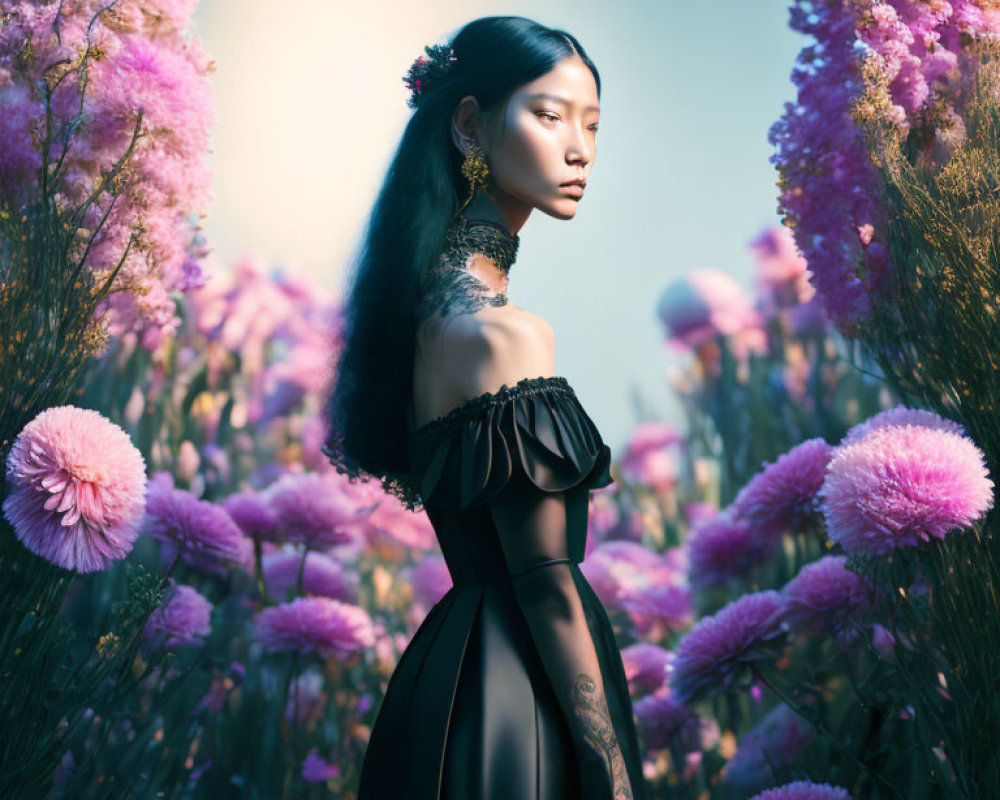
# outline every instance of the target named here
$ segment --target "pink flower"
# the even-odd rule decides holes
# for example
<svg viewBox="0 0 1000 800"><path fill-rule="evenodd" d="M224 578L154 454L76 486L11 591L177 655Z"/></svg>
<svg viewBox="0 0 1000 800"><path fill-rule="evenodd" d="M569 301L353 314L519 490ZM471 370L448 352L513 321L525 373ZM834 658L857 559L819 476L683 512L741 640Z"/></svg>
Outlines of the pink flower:
<svg viewBox="0 0 1000 800"><path fill-rule="evenodd" d="M422 551L434 548L437 544L436 534L426 513L417 514L409 511L400 502L379 502L378 506L368 517L368 532L370 544L386 543L390 545L400 545Z"/></svg>
<svg viewBox="0 0 1000 800"><path fill-rule="evenodd" d="M231 495L224 501L223 506L245 535L253 539L270 542L278 542L282 541L280 523L265 500L256 491L246 490Z"/></svg>
<svg viewBox="0 0 1000 800"><path fill-rule="evenodd" d="M674 659L674 653L654 644L646 642L638 642L621 649L623 665L631 694L654 692L666 684L668 671Z"/></svg>
<svg viewBox="0 0 1000 800"><path fill-rule="evenodd" d="M966 431L960 423L943 417L931 411L923 409L912 409L900 404L894 407L875 414L863 422L850 428L839 444L844 445L858 441L875 429L892 425L914 425L928 428L945 430L958 435L966 435Z"/></svg>
<svg viewBox="0 0 1000 800"><path fill-rule="evenodd" d="M343 657L363 647L371 647L376 643L372 620L363 608L324 597L306 597L265 609L258 614L256 621L257 635L266 650L273 652L292 650L307 653L317 652L322 658Z"/></svg>
<svg viewBox="0 0 1000 800"><path fill-rule="evenodd" d="M675 447L684 445L684 436L673 426L665 422L647 421L638 424L634 427L622 463L623 475L627 481L651 487L655 489L668 489L676 484L679 467Z"/></svg>
<svg viewBox="0 0 1000 800"><path fill-rule="evenodd" d="M638 634L644 637L655 638L662 638L672 631L679 631L688 627L693 620L693 614L690 587L667 584L654 584L626 592L622 596L621 605L628 615Z"/></svg>
<svg viewBox="0 0 1000 800"><path fill-rule="evenodd" d="M882 554L900 546L914 546L933 538L942 539L952 530L969 526L993 506L993 481L989 478L982 451L969 439L948 430L909 425L890 425L875 429L857 441L835 448L820 495L830 537L848 552L859 551Z"/></svg>
<svg viewBox="0 0 1000 800"><path fill-rule="evenodd" d="M284 720L289 723L307 724L310 717L321 714L327 699L327 694L323 691L325 682L324 675L314 668L309 668L296 676L291 682L289 694L285 707Z"/></svg>
<svg viewBox="0 0 1000 800"><path fill-rule="evenodd" d="M320 549L351 541L358 533L372 508L359 504L356 496L346 488L347 481L328 474L308 473L285 473L265 491L266 500L278 519L288 541L305 544L309 549Z"/></svg>
<svg viewBox="0 0 1000 800"><path fill-rule="evenodd" d="M694 527L714 517L719 513L719 509L713 504L705 501L695 501L683 505L682 510L684 518L690 526Z"/></svg>
<svg viewBox="0 0 1000 800"><path fill-rule="evenodd" d="M810 300L815 294L815 288L809 283L807 263L797 249L791 232L786 226L770 226L749 244L749 248L756 258L757 264L756 276L757 286L764 313L771 314L781 308L793 308Z"/></svg>
<svg viewBox="0 0 1000 800"><path fill-rule="evenodd" d="M44 410L23 428L11 447L5 468L9 491L2 508L19 541L32 552L61 567L83 573L105 570L131 552L142 521L145 502L145 462L139 450L132 444L127 434L96 411L66 405Z"/></svg>
<svg viewBox="0 0 1000 800"><path fill-rule="evenodd" d="M582 572L602 602L611 610L624 610L623 600L628 594L649 586L659 584L681 585L686 581L683 571L666 557L638 543L624 540L613 540L601 544L587 557L580 567Z"/></svg>
<svg viewBox="0 0 1000 800"><path fill-rule="evenodd" d="M709 269L698 269L668 285L659 299L657 313L667 332L671 343L682 349L695 348L719 335L733 336L752 329L760 329L761 319L750 298L733 278L719 270Z"/></svg>
<svg viewBox="0 0 1000 800"><path fill-rule="evenodd" d="M809 264L813 283L829 317L844 334L855 336L871 312L871 302L894 302L887 278L893 273L885 243L887 210L879 176L865 148L850 109L858 99L876 99L877 114L906 137L914 123L923 127L914 138L930 144L938 164L946 160L948 150L961 142L965 130L952 104L963 102L978 67L977 58L964 44L997 33L997 12L966 0L946 2L878 1L816 3L809 0L793 0L790 27L812 38L804 44L791 76L797 87L797 101L786 103L782 118L772 126L768 137L777 150L771 158L780 172L779 210ZM866 86L862 66L879 75L871 87Z"/></svg>
<svg viewBox="0 0 1000 800"><path fill-rule="evenodd" d="M4 24L0 31L0 192L14 210L38 199L43 191L38 179L46 116L45 87L52 89L49 107L53 134L48 155L48 198L66 219L74 219L93 239L77 235L71 251L78 254L86 243L86 267L98 276L119 268L114 291L100 302L94 316L105 319L112 337L134 330L145 349L155 350L179 325L174 294L195 288L203 279L200 262L207 253L203 235L194 223L211 201L211 178L206 159L216 112L209 74L212 66L194 32L182 34L194 4L188 0L159 0L155 4L43 3L14 0L3 3ZM111 182L101 183L103 174L126 154L141 110L143 115L140 136L122 167L119 191L112 191ZM55 73L44 74L51 65L61 65Z"/></svg>

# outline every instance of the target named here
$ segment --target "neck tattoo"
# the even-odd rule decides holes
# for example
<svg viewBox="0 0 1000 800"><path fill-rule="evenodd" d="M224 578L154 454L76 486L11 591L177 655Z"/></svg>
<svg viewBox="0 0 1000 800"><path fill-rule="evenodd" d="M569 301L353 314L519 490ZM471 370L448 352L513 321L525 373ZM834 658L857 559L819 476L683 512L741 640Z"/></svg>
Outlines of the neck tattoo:
<svg viewBox="0 0 1000 800"><path fill-rule="evenodd" d="M441 317L474 312L487 305L502 306L507 304L507 289L510 269L515 260L520 239L501 224L485 220L470 220L460 216L448 228L444 247L438 263L429 270L418 310L418 325L439 311ZM503 289L494 289L470 270L475 255L482 255L492 261L502 278Z"/></svg>

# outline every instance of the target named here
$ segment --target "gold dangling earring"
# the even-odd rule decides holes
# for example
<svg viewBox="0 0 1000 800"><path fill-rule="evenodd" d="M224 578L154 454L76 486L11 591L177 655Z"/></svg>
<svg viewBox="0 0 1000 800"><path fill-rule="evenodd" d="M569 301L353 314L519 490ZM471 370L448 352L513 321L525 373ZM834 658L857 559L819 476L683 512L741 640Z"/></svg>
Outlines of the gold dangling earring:
<svg viewBox="0 0 1000 800"><path fill-rule="evenodd" d="M485 154L475 141L473 140L461 166L461 172L469 182L470 188L469 195L456 214L457 217L466 208L480 186L485 186L489 173L488 167L485 158Z"/></svg>

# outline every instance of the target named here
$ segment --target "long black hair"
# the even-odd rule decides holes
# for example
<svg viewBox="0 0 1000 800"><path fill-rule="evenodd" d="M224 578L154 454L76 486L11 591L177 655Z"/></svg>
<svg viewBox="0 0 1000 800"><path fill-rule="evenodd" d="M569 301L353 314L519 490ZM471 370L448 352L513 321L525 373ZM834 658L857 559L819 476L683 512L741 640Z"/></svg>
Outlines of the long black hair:
<svg viewBox="0 0 1000 800"><path fill-rule="evenodd" d="M550 72L560 60L577 54L593 73L600 96L599 72L574 36L516 15L478 18L462 27L449 43L456 59L450 73L423 89L392 160L366 226L364 238L349 279L347 299L342 308L339 353L324 421L329 432L322 449L340 473L363 479L376 478L411 510L422 508L422 500L409 473L407 412L411 401L417 306L426 273L442 251L448 226L469 192L461 169L462 156L451 137L452 116L461 97L474 95L484 117L500 119L514 90Z"/></svg>

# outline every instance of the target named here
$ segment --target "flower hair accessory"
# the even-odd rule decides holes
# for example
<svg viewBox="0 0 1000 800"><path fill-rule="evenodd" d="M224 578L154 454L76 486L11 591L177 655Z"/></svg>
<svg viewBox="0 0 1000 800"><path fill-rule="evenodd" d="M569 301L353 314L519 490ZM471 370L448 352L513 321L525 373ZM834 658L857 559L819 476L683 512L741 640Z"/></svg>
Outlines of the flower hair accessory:
<svg viewBox="0 0 1000 800"><path fill-rule="evenodd" d="M407 103L410 108L416 108L420 101L437 82L451 75L457 60L451 47L447 45L432 45L423 47L428 56L420 56L413 63L403 81L410 93Z"/></svg>

